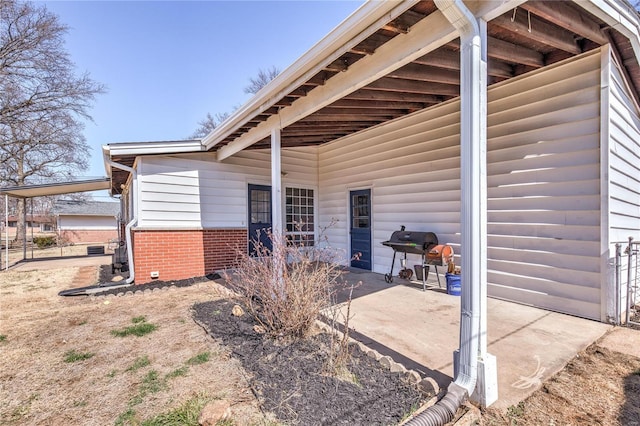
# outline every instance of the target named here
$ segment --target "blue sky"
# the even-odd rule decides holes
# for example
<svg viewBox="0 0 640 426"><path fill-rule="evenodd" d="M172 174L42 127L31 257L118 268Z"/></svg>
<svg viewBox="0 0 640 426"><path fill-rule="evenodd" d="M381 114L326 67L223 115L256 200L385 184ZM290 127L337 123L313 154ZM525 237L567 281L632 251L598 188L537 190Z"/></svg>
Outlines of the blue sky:
<svg viewBox="0 0 640 426"><path fill-rule="evenodd" d="M93 79L108 86L108 93L99 96L91 113L95 122L86 124L85 135L93 151L86 176L105 176L100 147L104 143L184 139L192 133L206 114L231 111L250 99L242 90L259 70L275 66L282 71L360 6L362 1L65 1L36 2L44 5L69 27L65 45L80 73L87 71Z"/></svg>

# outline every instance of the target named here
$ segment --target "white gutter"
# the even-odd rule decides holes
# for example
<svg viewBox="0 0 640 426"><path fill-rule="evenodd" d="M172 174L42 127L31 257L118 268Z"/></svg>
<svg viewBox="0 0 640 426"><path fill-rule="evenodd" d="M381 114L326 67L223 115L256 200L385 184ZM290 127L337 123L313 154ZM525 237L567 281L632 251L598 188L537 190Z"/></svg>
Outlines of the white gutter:
<svg viewBox="0 0 640 426"><path fill-rule="evenodd" d="M262 89L244 105L236 111L202 140L202 144L208 150L223 140L249 119L273 106L276 102L304 83L332 62L339 58L345 51L361 42L374 33L381 27L399 16L418 2L418 0L407 0L405 1L368 1L348 17L333 30L296 61Z"/></svg>
<svg viewBox="0 0 640 426"><path fill-rule="evenodd" d="M103 146L103 151L109 151L110 155L150 155L171 154L182 153L203 152L205 149L202 144L201 139L195 139L196 140L172 141L135 142L107 144Z"/></svg>

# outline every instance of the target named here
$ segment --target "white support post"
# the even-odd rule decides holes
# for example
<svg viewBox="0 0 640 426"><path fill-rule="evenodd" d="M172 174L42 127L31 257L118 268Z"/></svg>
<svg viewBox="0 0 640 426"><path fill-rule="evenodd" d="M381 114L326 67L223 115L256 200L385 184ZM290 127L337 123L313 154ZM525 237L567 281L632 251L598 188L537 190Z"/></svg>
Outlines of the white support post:
<svg viewBox="0 0 640 426"><path fill-rule="evenodd" d="M274 275L273 279L280 289L280 296L284 297L283 275L284 271L285 254L282 248L285 241L283 231L282 208L282 189L281 166L281 131L278 127L271 130L271 183L272 187L271 191L272 211L272 258L274 263L274 267L273 271Z"/></svg>
<svg viewBox="0 0 640 426"><path fill-rule="evenodd" d="M26 198L22 198L23 206L23 218L24 224L23 245L23 260L26 260L27 248L27 205Z"/></svg>
<svg viewBox="0 0 640 426"><path fill-rule="evenodd" d="M9 218L8 195L9 194L5 194L5 256L5 270L8 270L9 266L9 235L8 231L9 223L8 217Z"/></svg>
<svg viewBox="0 0 640 426"><path fill-rule="evenodd" d="M282 189L281 166L281 132L279 128L274 128L271 133L271 165L272 203L272 233L280 235L283 231L282 208Z"/></svg>

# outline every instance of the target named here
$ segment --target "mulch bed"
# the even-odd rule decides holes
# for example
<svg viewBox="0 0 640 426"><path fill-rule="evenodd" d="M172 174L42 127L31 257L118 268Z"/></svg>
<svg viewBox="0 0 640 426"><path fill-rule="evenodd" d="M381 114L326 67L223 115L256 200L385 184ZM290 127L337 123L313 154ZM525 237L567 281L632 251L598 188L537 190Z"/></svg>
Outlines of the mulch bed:
<svg viewBox="0 0 640 426"><path fill-rule="evenodd" d="M272 413L284 424L317 425L396 425L424 401L425 396L400 373L392 373L384 368L378 361L369 357L356 345L350 345L352 351L348 369L356 377L355 381L340 380L325 373L328 359L329 335L322 333L305 340L300 340L289 343L278 342L254 331L255 322L248 314L238 317L231 314L234 303L228 300L218 300L195 305L192 310L195 321L205 328L210 335L222 342L241 363L250 376L249 382L264 411Z"/></svg>
<svg viewBox="0 0 640 426"><path fill-rule="evenodd" d="M129 287L122 287L109 289L107 286L104 291L95 294L98 295L117 295L120 293L125 293L128 291L136 292L148 290L160 289L173 286L174 287L186 287L203 282L215 280L220 278L220 275L215 273L204 276L196 277L180 280L163 281L159 280L144 284L135 284ZM99 281L103 283L110 283L114 275L112 274L110 265L101 265L99 273ZM125 273L121 275L129 275Z"/></svg>

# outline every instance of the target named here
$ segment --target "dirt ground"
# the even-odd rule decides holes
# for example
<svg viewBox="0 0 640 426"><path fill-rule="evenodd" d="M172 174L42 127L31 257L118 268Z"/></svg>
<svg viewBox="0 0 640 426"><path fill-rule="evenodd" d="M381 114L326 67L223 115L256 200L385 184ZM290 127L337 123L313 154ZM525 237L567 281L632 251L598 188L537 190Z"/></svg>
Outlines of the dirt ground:
<svg viewBox="0 0 640 426"><path fill-rule="evenodd" d="M516 406L509 407L506 413L496 411L490 409L483 413L479 425L523 425L527 426L550 425L565 425L640 426L640 358L628 355L602 347L596 342L579 354L562 370L543 384L542 388ZM634 331L637 336L636 344L640 346L640 331Z"/></svg>
<svg viewBox="0 0 640 426"><path fill-rule="evenodd" d="M151 291L131 296L85 297L64 298L57 295L60 290L94 283L98 272L94 266L45 271L0 272L0 425L86 425L137 424L181 405L196 397L227 400L231 406L231 420L225 425L274 425L272 418L263 414L252 391L247 373L228 347L218 344L194 320L193 305L219 299L219 287L211 281L186 287ZM478 421L483 425L640 425L640 359L601 347L596 343L580 354L530 398L504 413L487 410ZM117 337L112 333L140 323L157 326L156 330L142 336Z"/></svg>

